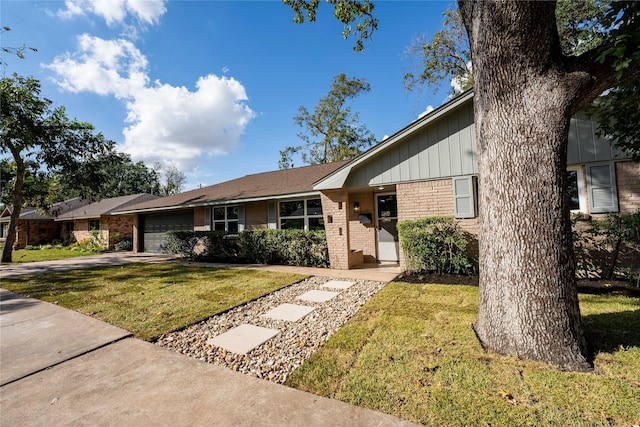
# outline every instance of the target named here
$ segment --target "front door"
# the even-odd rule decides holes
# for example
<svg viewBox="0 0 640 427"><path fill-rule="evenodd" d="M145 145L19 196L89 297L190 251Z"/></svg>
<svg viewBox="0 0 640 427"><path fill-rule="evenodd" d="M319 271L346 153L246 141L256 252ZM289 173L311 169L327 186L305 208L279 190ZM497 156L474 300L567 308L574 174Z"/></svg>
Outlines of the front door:
<svg viewBox="0 0 640 427"><path fill-rule="evenodd" d="M397 227L398 218L397 211L397 203L396 194L378 194L376 197L376 219L377 239L378 261L388 261L399 262L399 243Z"/></svg>

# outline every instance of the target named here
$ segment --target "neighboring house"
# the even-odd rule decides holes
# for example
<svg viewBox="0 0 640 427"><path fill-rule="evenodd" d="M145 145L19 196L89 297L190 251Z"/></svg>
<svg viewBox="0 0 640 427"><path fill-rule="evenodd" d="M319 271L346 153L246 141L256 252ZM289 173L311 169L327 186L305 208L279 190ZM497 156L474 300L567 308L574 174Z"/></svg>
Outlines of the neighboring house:
<svg viewBox="0 0 640 427"><path fill-rule="evenodd" d="M324 219L319 191L313 189L313 183L347 163L345 161L255 174L214 185L130 206L125 209L119 209L116 214L134 214L134 251L145 252L166 252L166 232L173 230L219 230L235 233L246 229L291 228L311 230L324 228Z"/></svg>
<svg viewBox="0 0 640 427"><path fill-rule="evenodd" d="M63 240L80 242L95 236L110 248L116 243L124 239L133 240L133 214L115 215L113 211L125 209L129 206L157 199L158 196L142 193L138 194L104 199L61 214L56 217L55 221L62 225L61 230Z"/></svg>
<svg viewBox="0 0 640 427"><path fill-rule="evenodd" d="M22 249L28 245L34 246L48 243L61 238L62 229L60 223L55 223L54 218L67 212L87 204L88 201L77 198L56 203L51 206L47 212L35 207L25 207L21 209L20 215L16 231L16 237L14 245L14 249ZM6 238L13 207L6 207L0 215L0 228L1 232L0 236L3 242Z"/></svg>
<svg viewBox="0 0 640 427"><path fill-rule="evenodd" d="M135 214L138 232L134 238L134 250L150 252L164 251L164 235L167 230L202 230L213 229L234 232L249 228L322 228L326 230L331 268L347 269L363 263L374 263L384 261L405 263L400 255L396 224L400 221L431 216L455 216L466 231L478 235L478 174L472 92L467 92L412 123L351 161L257 174L131 207L126 213ZM619 150L612 148L607 140L597 137L593 120L581 113L571 120L567 168L573 212L594 215L610 212L631 213L640 207L640 165L632 162Z"/></svg>

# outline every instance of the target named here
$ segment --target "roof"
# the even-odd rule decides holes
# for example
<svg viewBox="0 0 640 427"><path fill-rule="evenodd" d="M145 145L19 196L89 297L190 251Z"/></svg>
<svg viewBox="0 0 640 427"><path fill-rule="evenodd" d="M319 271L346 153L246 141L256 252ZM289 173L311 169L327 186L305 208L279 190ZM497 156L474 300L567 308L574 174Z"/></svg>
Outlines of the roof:
<svg viewBox="0 0 640 427"><path fill-rule="evenodd" d="M337 162L273 171L249 175L217 184L154 200L130 206L125 209L121 209L116 213L127 213L165 210L222 204L263 200L278 198L319 194L313 188L314 183L347 163L347 160Z"/></svg>
<svg viewBox="0 0 640 427"><path fill-rule="evenodd" d="M359 156L355 158L326 176L322 177L312 186L316 190L321 190L343 188L350 174L353 169L386 150L401 140L421 129L458 107L473 100L473 90L468 90L444 104L395 133L388 138L377 144Z"/></svg>
<svg viewBox="0 0 640 427"><path fill-rule="evenodd" d="M103 216L111 215L114 211L124 209L131 205L156 199L160 197L151 194L139 193L141 194L130 195L112 198L103 199L97 202L92 203L67 212L56 217L57 221L77 219L96 218Z"/></svg>
<svg viewBox="0 0 640 427"><path fill-rule="evenodd" d="M23 207L21 210L19 220L28 220L32 221L39 220L53 220L54 218L64 214L69 211L76 209L89 203L90 201L79 198L74 198L64 201L55 203L49 207L48 212L46 212L42 209L34 207ZM13 210L12 206L7 206L2 213L0 220L0 222L10 222L10 216Z"/></svg>

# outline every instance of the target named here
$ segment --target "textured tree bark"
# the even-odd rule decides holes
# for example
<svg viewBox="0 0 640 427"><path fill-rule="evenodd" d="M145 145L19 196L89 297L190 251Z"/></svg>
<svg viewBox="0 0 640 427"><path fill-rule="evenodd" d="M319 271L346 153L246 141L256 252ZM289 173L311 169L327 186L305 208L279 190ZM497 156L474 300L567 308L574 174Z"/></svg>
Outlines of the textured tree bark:
<svg viewBox="0 0 640 427"><path fill-rule="evenodd" d="M460 9L469 34L474 64L475 108L480 187L480 289L479 316L474 328L485 348L504 354L511 354L527 359L547 362L565 369L583 371L592 369L582 331L577 293L566 180L566 162L569 123L576 106L575 86L564 68L555 22L555 2L487 1L476 2L460 1Z"/></svg>

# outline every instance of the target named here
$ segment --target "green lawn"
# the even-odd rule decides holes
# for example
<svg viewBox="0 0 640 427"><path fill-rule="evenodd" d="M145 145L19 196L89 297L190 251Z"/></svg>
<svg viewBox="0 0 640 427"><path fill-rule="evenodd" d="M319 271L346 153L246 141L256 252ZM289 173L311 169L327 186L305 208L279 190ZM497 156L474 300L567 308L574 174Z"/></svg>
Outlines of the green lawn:
<svg viewBox="0 0 640 427"><path fill-rule="evenodd" d="M476 287L444 285L419 285L396 282L390 284L369 301L358 314L290 377L287 385L432 426L636 426L640 417L640 301L632 298L588 295L580 295L585 332L597 355L593 374L563 372L548 366L484 352L471 327L477 316L478 291Z"/></svg>
<svg viewBox="0 0 640 427"><path fill-rule="evenodd" d="M230 269L220 269L169 264L132 264L124 266L25 276L2 280L1 286L6 289L56 304L97 318L135 333L138 338L152 340L167 332L189 325L303 279L303 275L252 270Z"/></svg>
<svg viewBox="0 0 640 427"><path fill-rule="evenodd" d="M98 254L97 252L93 252L78 250L73 250L66 248L47 248L49 249L17 250L13 251L12 256L12 262L17 263L24 263L42 261L46 261L85 256Z"/></svg>

